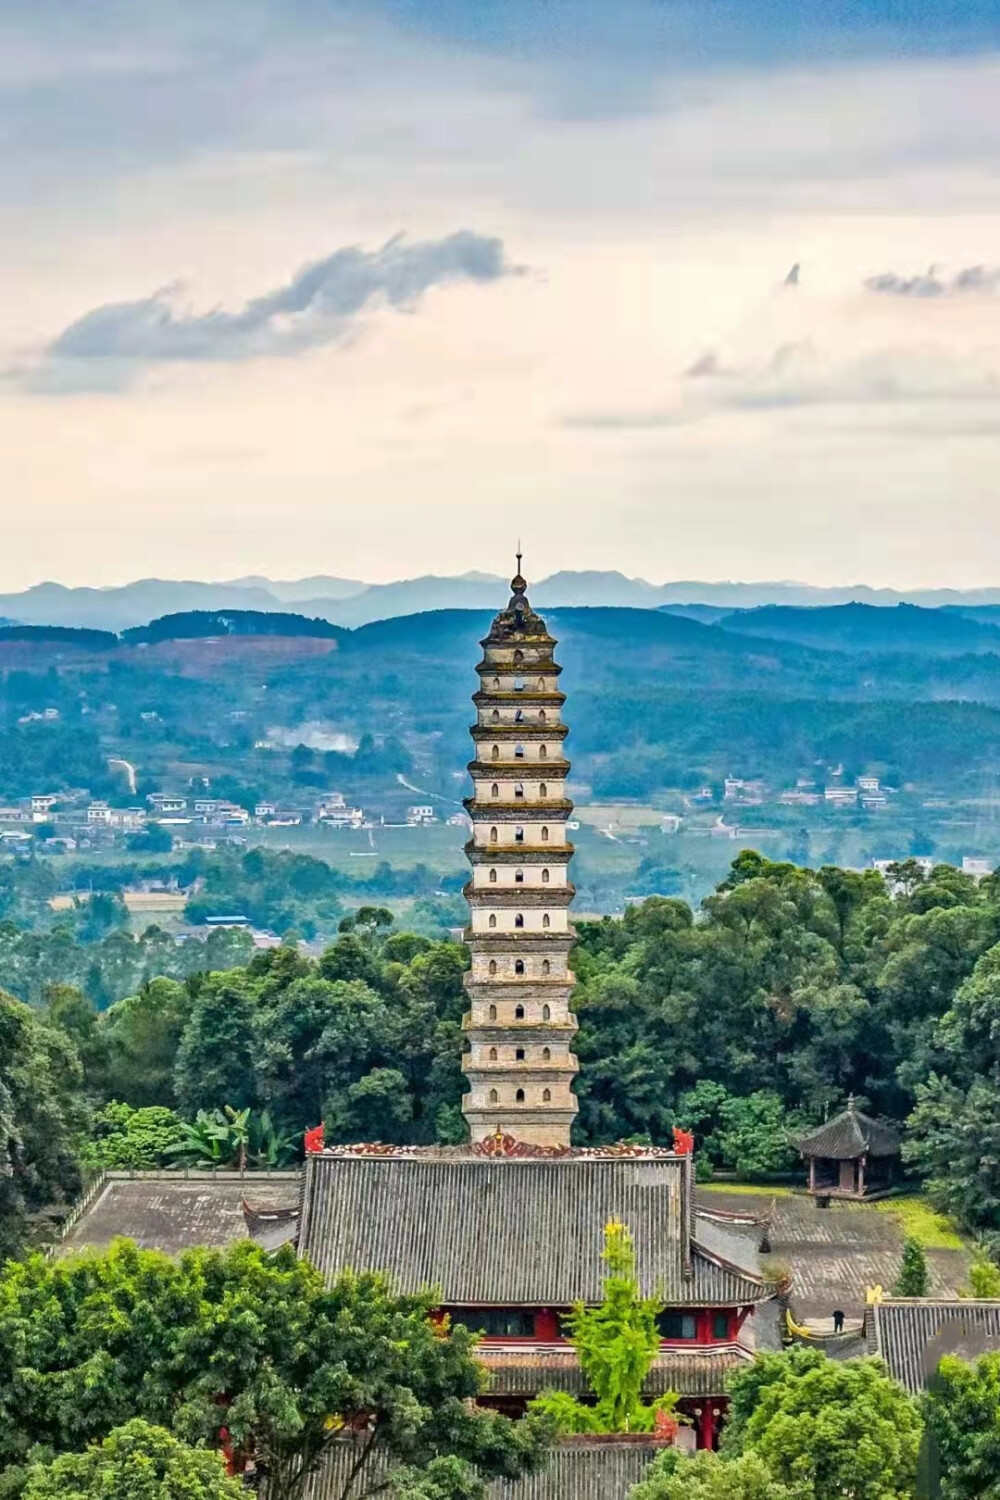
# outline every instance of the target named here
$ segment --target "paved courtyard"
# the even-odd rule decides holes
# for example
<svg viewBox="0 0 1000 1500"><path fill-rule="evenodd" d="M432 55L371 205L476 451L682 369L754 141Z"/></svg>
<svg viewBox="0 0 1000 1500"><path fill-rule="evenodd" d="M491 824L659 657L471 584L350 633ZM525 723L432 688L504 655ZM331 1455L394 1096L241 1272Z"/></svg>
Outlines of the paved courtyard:
<svg viewBox="0 0 1000 1500"><path fill-rule="evenodd" d="M836 1307L853 1317L861 1315L867 1287L881 1285L888 1294L898 1274L905 1232L891 1214L872 1205L837 1203L821 1210L806 1193L797 1193L774 1198L774 1215L769 1233L770 1253L761 1257L761 1264L787 1267L792 1277L790 1301L797 1320L829 1318ZM933 1296L954 1296L966 1282L970 1257L966 1250L926 1250ZM700 1191L699 1202L709 1209L764 1213L770 1205L766 1195Z"/></svg>

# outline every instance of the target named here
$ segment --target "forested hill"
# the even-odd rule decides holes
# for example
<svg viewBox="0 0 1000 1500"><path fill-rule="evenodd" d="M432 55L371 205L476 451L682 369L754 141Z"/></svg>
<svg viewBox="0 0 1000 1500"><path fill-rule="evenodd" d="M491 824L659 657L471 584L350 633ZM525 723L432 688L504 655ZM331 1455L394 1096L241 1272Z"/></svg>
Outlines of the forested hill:
<svg viewBox="0 0 1000 1500"><path fill-rule="evenodd" d="M480 645L493 611L442 610L384 620L349 630L293 613L198 611L164 617L123 636L47 627L0 630L0 756L6 797L36 791L40 765L52 786L97 786L104 752L137 763L155 789L174 763L191 761L269 796L300 784L371 790L376 774L389 786L402 773L426 789L454 798L468 754L467 729ZM828 609L760 609L714 621L655 609L575 608L547 610L569 699L574 777L599 797L651 797L661 790L719 783L724 776L762 775L779 787L843 764L845 776L873 772L895 786L973 795L1000 770L1000 629L947 610L846 606ZM391 753L356 761L336 748L326 751L330 763L286 767L278 752L295 747L311 724L339 744L392 741ZM72 756L72 771L60 776L60 739Z"/></svg>
<svg viewBox="0 0 1000 1500"><path fill-rule="evenodd" d="M230 635L245 636L316 637L326 639L340 639L348 632L320 618L309 618L301 614L242 610L190 611L160 617L144 626L133 627L122 632L120 638L127 645L148 644L168 640L191 639Z"/></svg>
<svg viewBox="0 0 1000 1500"><path fill-rule="evenodd" d="M736 611L717 619L725 631L791 641L837 651L959 653L971 651L1000 652L1000 628L982 612L982 618L971 618L959 610L925 609L903 603L891 608L854 603L831 607L797 608L776 605L745 611Z"/></svg>

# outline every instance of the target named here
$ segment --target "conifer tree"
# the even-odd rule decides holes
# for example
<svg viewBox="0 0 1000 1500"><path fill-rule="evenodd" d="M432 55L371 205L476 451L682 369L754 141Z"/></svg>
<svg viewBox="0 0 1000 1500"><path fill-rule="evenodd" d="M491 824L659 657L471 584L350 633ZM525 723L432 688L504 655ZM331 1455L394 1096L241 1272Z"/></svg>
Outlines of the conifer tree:
<svg viewBox="0 0 1000 1500"><path fill-rule="evenodd" d="M927 1297L929 1286L929 1274L925 1253L919 1241L909 1237L904 1243L900 1271L894 1289L894 1295L901 1297Z"/></svg>

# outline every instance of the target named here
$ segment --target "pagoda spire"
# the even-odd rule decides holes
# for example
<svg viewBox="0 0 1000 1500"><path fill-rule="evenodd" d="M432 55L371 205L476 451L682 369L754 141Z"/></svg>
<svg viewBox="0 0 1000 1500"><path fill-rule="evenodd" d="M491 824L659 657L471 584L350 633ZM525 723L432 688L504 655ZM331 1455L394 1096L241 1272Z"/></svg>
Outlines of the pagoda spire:
<svg viewBox="0 0 1000 1500"><path fill-rule="evenodd" d="M467 937L472 963L465 982L471 1005L464 1022L468 1048L462 1062L470 1087L462 1106L474 1142L501 1134L542 1146L568 1146L577 1103L570 1086L579 1064L570 1046L577 1027L570 1006L574 978L569 961L575 937L568 913L574 892L568 876L573 847L566 841L566 823L572 808L564 787L570 768L563 754L567 729L560 716L565 697L558 689L559 667L553 657L555 642L528 600L520 541L510 603L495 618L483 645L479 691L473 695L478 718L471 730L476 755L469 767L475 789L465 803L473 821L473 836L466 848L473 874L465 890L471 913Z"/></svg>

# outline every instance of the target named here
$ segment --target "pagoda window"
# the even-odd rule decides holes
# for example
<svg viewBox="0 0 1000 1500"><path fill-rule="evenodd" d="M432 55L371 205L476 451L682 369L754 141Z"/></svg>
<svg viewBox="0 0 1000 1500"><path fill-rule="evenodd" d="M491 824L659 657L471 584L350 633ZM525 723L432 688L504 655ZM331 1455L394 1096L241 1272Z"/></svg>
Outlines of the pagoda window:
<svg viewBox="0 0 1000 1500"><path fill-rule="evenodd" d="M546 723L546 713L544 709L540 709L538 716L538 723Z"/></svg>
<svg viewBox="0 0 1000 1500"><path fill-rule="evenodd" d="M714 1312L712 1320L712 1337L716 1340L728 1340L730 1336L730 1317L728 1312Z"/></svg>
<svg viewBox="0 0 1000 1500"><path fill-rule="evenodd" d="M489 965L488 971L491 976L497 974L497 967L496 960L490 960Z"/></svg>
<svg viewBox="0 0 1000 1500"><path fill-rule="evenodd" d="M544 885L550 882L550 873L547 868L543 868L541 875L541 880Z"/></svg>
<svg viewBox="0 0 1000 1500"><path fill-rule="evenodd" d="M516 959L514 965L514 969L515 975L524 975L525 971L524 960Z"/></svg>
<svg viewBox="0 0 1000 1500"><path fill-rule="evenodd" d="M521 869L516 869L514 879L516 884L524 884L524 871Z"/></svg>
<svg viewBox="0 0 1000 1500"><path fill-rule="evenodd" d="M489 1104L498 1104L498 1094L496 1089L491 1089L489 1095Z"/></svg>
<svg viewBox="0 0 1000 1500"><path fill-rule="evenodd" d="M516 1090L515 1097L515 1103L525 1103L525 1093L523 1089L520 1088Z"/></svg>
<svg viewBox="0 0 1000 1500"><path fill-rule="evenodd" d="M542 1021L548 1021L551 1019L551 1012L549 1004L545 1004L542 1008Z"/></svg>
<svg viewBox="0 0 1000 1500"><path fill-rule="evenodd" d="M492 748L492 760L500 760L500 749L498 745L494 744Z"/></svg>
<svg viewBox="0 0 1000 1500"><path fill-rule="evenodd" d="M497 874L497 870L495 868L491 868L489 874L489 883L496 883L498 878Z"/></svg>
<svg viewBox="0 0 1000 1500"><path fill-rule="evenodd" d="M525 1052L523 1047L515 1048L515 1061L523 1061L525 1057Z"/></svg>
<svg viewBox="0 0 1000 1500"><path fill-rule="evenodd" d="M539 759L543 760L547 759L547 748L545 744L541 744L539 748Z"/></svg>
<svg viewBox="0 0 1000 1500"><path fill-rule="evenodd" d="M524 830L520 827L515 827L514 838L514 842L518 844L524 844Z"/></svg>
<svg viewBox="0 0 1000 1500"><path fill-rule="evenodd" d="M548 913L543 913L542 920L542 925L543 929L548 929L550 926L550 918Z"/></svg>
<svg viewBox="0 0 1000 1500"><path fill-rule="evenodd" d="M497 1019L497 1008L495 1004L489 1006L489 1020L494 1021Z"/></svg>
<svg viewBox="0 0 1000 1500"><path fill-rule="evenodd" d="M498 1056L496 1047L491 1047L489 1050L489 1061L496 1061Z"/></svg>
<svg viewBox="0 0 1000 1500"><path fill-rule="evenodd" d="M515 678L514 685L514 692L521 692L524 690L525 684L522 677L519 676Z"/></svg>
<svg viewBox="0 0 1000 1500"><path fill-rule="evenodd" d="M520 913L515 914L514 923L515 928L524 928L524 916Z"/></svg>
<svg viewBox="0 0 1000 1500"><path fill-rule="evenodd" d="M694 1340L697 1335L697 1320L694 1314L683 1313L677 1311L665 1310L658 1315L657 1323L661 1339L673 1341Z"/></svg>
<svg viewBox="0 0 1000 1500"><path fill-rule="evenodd" d="M541 971L543 975L548 975L550 972L550 963L548 959L543 959L541 967ZM545 1019L548 1019L547 1014Z"/></svg>
<svg viewBox="0 0 1000 1500"><path fill-rule="evenodd" d="M524 746L521 744L516 744L514 753L516 759L523 759L525 755Z"/></svg>
<svg viewBox="0 0 1000 1500"><path fill-rule="evenodd" d="M522 783L516 783L514 789L514 793L515 799L524 799L524 787Z"/></svg>
<svg viewBox="0 0 1000 1500"><path fill-rule="evenodd" d="M489 916L488 923L489 928L494 929L497 925L497 920L495 914L491 913Z"/></svg>
<svg viewBox="0 0 1000 1500"><path fill-rule="evenodd" d="M490 842L494 844L498 842L498 831L496 827L491 827L490 834Z"/></svg>
<svg viewBox="0 0 1000 1500"><path fill-rule="evenodd" d="M499 787L497 783L493 783L491 789L491 794L492 798L499 798Z"/></svg>
<svg viewBox="0 0 1000 1500"><path fill-rule="evenodd" d="M542 1095L542 1101L548 1103L546 1102L551 1102L551 1092L548 1088L544 1088Z"/></svg>
<svg viewBox="0 0 1000 1500"><path fill-rule="evenodd" d="M546 687L546 682L544 678L540 677L538 680L538 689L541 691L545 691Z"/></svg>
<svg viewBox="0 0 1000 1500"><path fill-rule="evenodd" d="M515 1008L515 1020L523 1020L525 1016L525 1013L523 1004L518 1004Z"/></svg>
<svg viewBox="0 0 1000 1500"><path fill-rule="evenodd" d="M547 1047L543 1047L541 1056L543 1061L549 1061L551 1057L550 1049Z"/></svg>
<svg viewBox="0 0 1000 1500"><path fill-rule="evenodd" d="M498 709L494 709L492 713L491 718L492 722L496 723L500 722L500 713Z"/></svg>
<svg viewBox="0 0 1000 1500"><path fill-rule="evenodd" d="M543 782L539 786L539 797L543 800L547 798L547 784Z"/></svg>
<svg viewBox="0 0 1000 1500"><path fill-rule="evenodd" d="M492 685L495 690L499 690L501 685L500 678L495 676L493 679Z"/></svg>
<svg viewBox="0 0 1000 1500"><path fill-rule="evenodd" d="M513 658L515 664L521 664L524 660L524 654L522 650L516 648Z"/></svg>
<svg viewBox="0 0 1000 1500"><path fill-rule="evenodd" d="M549 832L548 827L544 826L541 829L540 837L542 842L549 842Z"/></svg>
<svg viewBox="0 0 1000 1500"><path fill-rule="evenodd" d="M515 711L514 718L514 722L519 724L524 721L524 715L522 710L519 708Z"/></svg>

